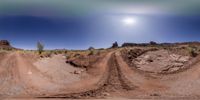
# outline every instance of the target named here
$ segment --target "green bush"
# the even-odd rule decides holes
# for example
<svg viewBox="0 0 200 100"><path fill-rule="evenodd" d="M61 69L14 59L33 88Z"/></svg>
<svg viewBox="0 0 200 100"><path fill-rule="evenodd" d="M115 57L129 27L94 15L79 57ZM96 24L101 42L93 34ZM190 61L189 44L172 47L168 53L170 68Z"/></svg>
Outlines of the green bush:
<svg viewBox="0 0 200 100"><path fill-rule="evenodd" d="M189 52L192 57L195 57L199 54L194 50L196 49L190 49L190 52Z"/></svg>

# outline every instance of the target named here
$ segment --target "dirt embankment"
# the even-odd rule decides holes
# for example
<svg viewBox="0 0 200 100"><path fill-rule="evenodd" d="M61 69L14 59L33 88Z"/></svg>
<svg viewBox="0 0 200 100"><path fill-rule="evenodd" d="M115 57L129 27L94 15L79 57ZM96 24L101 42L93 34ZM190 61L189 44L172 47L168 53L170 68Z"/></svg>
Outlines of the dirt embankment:
<svg viewBox="0 0 200 100"><path fill-rule="evenodd" d="M197 62L199 57L193 57L188 54L189 53L188 50L184 49L181 49L182 53L180 52L178 53L171 50L165 49L159 48L161 49L137 49L123 50L121 51L122 55L122 56L126 62L127 63L134 69L134 68L141 72L148 73L166 74L170 74L178 72L180 72L187 69L191 66ZM184 55L181 55L182 54Z"/></svg>

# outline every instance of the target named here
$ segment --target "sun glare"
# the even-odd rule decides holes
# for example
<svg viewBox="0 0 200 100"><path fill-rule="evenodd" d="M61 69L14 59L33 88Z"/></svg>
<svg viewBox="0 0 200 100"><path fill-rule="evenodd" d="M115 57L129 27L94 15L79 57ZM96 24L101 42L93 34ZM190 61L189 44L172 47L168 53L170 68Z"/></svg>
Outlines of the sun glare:
<svg viewBox="0 0 200 100"><path fill-rule="evenodd" d="M122 20L122 21L124 25L130 26L135 24L136 23L136 19L132 17L127 17Z"/></svg>

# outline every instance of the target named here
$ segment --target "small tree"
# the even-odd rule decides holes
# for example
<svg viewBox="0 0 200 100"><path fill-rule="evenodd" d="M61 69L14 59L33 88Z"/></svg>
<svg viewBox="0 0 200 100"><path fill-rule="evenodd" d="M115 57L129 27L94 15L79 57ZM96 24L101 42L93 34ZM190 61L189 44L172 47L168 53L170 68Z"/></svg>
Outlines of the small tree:
<svg viewBox="0 0 200 100"><path fill-rule="evenodd" d="M38 42L37 45L38 53L41 54L43 52L44 46L42 43Z"/></svg>

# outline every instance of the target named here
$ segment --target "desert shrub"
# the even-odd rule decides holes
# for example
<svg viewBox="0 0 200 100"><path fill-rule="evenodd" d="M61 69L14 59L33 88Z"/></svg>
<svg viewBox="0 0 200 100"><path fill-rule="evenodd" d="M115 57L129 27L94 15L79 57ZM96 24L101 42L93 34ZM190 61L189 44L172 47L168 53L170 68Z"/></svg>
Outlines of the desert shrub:
<svg viewBox="0 0 200 100"><path fill-rule="evenodd" d="M50 57L51 57L51 52L50 51L47 51L43 52L40 56L41 58Z"/></svg>
<svg viewBox="0 0 200 100"><path fill-rule="evenodd" d="M88 56L93 55L94 55L94 50L90 50L89 54L88 55Z"/></svg>
<svg viewBox="0 0 200 100"><path fill-rule="evenodd" d="M99 55L102 53L99 51L98 50L96 54Z"/></svg>
<svg viewBox="0 0 200 100"><path fill-rule="evenodd" d="M57 54L62 54L62 51L60 50L56 51L59 53Z"/></svg>
<svg viewBox="0 0 200 100"><path fill-rule="evenodd" d="M104 48L99 48L99 50L104 50Z"/></svg>
<svg viewBox="0 0 200 100"><path fill-rule="evenodd" d="M67 54L67 50L54 50L55 54Z"/></svg>
<svg viewBox="0 0 200 100"><path fill-rule="evenodd" d="M37 49L39 54L41 54L44 50L44 45L42 43L38 42L37 45Z"/></svg>
<svg viewBox="0 0 200 100"><path fill-rule="evenodd" d="M54 54L54 51L52 50L48 51L51 53L49 54Z"/></svg>
<svg viewBox="0 0 200 100"><path fill-rule="evenodd" d="M61 50L52 50L52 53L56 55L59 54L63 53L62 52Z"/></svg>
<svg viewBox="0 0 200 100"><path fill-rule="evenodd" d="M69 52L66 50L65 49L64 54L67 54Z"/></svg>
<svg viewBox="0 0 200 100"><path fill-rule="evenodd" d="M197 46L193 44L189 44L188 48L189 47L195 49L197 49Z"/></svg>
<svg viewBox="0 0 200 100"><path fill-rule="evenodd" d="M190 49L190 51L189 52L192 57L196 57L198 54L195 49Z"/></svg>

